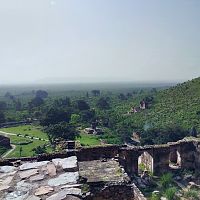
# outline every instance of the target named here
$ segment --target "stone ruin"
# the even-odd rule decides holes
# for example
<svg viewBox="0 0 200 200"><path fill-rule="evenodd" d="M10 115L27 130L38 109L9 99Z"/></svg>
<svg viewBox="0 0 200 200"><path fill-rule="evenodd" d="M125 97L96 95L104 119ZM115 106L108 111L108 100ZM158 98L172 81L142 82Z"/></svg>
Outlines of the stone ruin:
<svg viewBox="0 0 200 200"><path fill-rule="evenodd" d="M10 138L3 135L0 135L0 142L1 146L6 147L4 148L10 149L11 147Z"/></svg>
<svg viewBox="0 0 200 200"><path fill-rule="evenodd" d="M105 146L100 146L89 148L72 149L69 151L64 151L60 153L49 154L45 154L30 158L10 159L1 160L0 165L0 199L5 200L38 200L42 199L53 200L77 200L81 199L88 200L144 200L146 199L136 185L134 180L134 176L140 174L139 165L140 162L144 163L145 167L156 174L160 174L174 169L174 167L198 171L200 170L200 140L194 138L190 138L162 145L143 146L145 147L137 146L130 147L124 146L111 145Z"/></svg>

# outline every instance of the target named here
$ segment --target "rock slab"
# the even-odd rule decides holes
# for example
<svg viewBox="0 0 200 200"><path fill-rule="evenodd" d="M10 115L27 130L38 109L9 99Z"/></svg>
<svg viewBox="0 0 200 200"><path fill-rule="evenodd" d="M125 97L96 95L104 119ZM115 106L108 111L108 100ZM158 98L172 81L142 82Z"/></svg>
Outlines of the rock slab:
<svg viewBox="0 0 200 200"><path fill-rule="evenodd" d="M60 175L56 178L53 178L48 181L48 185L51 186L56 186L54 187L63 185L68 184L76 184L78 179L79 179L79 173L77 172L67 172L65 173Z"/></svg>

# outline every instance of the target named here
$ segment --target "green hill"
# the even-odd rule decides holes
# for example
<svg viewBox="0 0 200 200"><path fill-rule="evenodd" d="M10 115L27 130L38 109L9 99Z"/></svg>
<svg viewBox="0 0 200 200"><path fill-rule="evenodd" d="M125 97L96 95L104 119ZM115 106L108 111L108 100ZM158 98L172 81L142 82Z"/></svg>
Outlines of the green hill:
<svg viewBox="0 0 200 200"><path fill-rule="evenodd" d="M196 127L200 132L200 77L195 79L194 79L162 91L157 92L154 96L153 102L150 108L146 110L139 113L133 114L132 117L134 121L140 124L148 124L155 128L164 128L171 125L176 124L180 125L184 129L188 130L192 127Z"/></svg>

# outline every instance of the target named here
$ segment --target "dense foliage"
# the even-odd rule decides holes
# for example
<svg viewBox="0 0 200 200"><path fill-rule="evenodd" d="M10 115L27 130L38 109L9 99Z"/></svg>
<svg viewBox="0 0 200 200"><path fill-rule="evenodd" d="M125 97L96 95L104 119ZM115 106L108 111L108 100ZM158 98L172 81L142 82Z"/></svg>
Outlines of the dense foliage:
<svg viewBox="0 0 200 200"><path fill-rule="evenodd" d="M18 94L13 95L9 90L0 98L0 123L4 122L24 120L28 118L37 119L47 132L52 139L59 137L66 139L74 139L77 133L90 126L92 122L97 122L97 126L103 129L104 134L99 136L102 141L115 144L130 143L133 132L138 133L141 138L141 144L152 144L165 143L171 141L176 141L188 135L196 136L200 128L200 78L163 90L162 88L137 88L109 89L101 90L97 89L73 91L41 90L36 90L28 91ZM140 107L145 103L145 109Z"/></svg>

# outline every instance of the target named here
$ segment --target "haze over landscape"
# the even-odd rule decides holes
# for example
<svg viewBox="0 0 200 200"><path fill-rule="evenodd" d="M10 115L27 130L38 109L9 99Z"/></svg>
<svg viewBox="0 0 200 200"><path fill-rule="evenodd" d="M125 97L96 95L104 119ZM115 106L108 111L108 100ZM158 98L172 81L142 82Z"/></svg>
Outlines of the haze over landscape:
<svg viewBox="0 0 200 200"><path fill-rule="evenodd" d="M0 37L0 66L1 70L0 77L0 84L45 83L83 82L138 81L142 82L155 81L182 81L194 78L200 76L200 34L200 1L186 1L176 0L160 1L156 0L150 1L136 1L128 0L124 1L114 0L107 1L87 0L83 1L79 0L67 1L69 0L36 0L32 1L22 0L0 0L0 22L1 26Z"/></svg>

